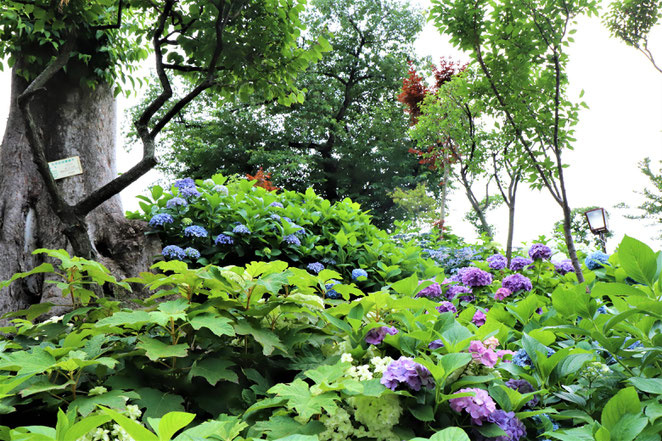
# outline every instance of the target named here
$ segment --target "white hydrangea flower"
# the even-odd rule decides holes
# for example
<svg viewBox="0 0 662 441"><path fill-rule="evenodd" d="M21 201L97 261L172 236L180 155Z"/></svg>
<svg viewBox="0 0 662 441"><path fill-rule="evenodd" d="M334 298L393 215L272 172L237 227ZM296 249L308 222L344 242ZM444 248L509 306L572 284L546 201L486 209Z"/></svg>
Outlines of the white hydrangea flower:
<svg viewBox="0 0 662 441"><path fill-rule="evenodd" d="M370 380L374 377L370 369L369 365L360 365L362 366L358 366L357 371L359 381Z"/></svg>
<svg viewBox="0 0 662 441"><path fill-rule="evenodd" d="M210 186L214 186L215 184L215 182L211 179L205 179L204 182L205 185Z"/></svg>
<svg viewBox="0 0 662 441"><path fill-rule="evenodd" d="M393 360L391 357L374 357L371 359L371 363L374 367L374 372L377 373L382 374L386 371L387 367Z"/></svg>
<svg viewBox="0 0 662 441"><path fill-rule="evenodd" d="M92 436L93 441L110 441L110 436L109 431L100 427L96 429L96 430L93 434L93 438Z"/></svg>
<svg viewBox="0 0 662 441"><path fill-rule="evenodd" d="M343 353L341 356L341 362L346 363L351 363L353 362L353 358L351 354L347 353Z"/></svg>
<svg viewBox="0 0 662 441"><path fill-rule="evenodd" d="M135 405L127 405L126 408L127 409L126 413L128 417L134 420L137 420L142 414L142 413L139 406Z"/></svg>
<svg viewBox="0 0 662 441"><path fill-rule="evenodd" d="M352 366L346 370L346 374L350 377L354 379L358 379L359 375L357 368L358 367Z"/></svg>
<svg viewBox="0 0 662 441"><path fill-rule="evenodd" d="M106 388L102 386L98 386L98 387L93 388L89 391L88 395L90 396L94 396L103 394L107 392L108 391L107 388Z"/></svg>
<svg viewBox="0 0 662 441"><path fill-rule="evenodd" d="M53 316L43 322L43 324L54 323L56 323L62 320L63 318L63 316Z"/></svg>

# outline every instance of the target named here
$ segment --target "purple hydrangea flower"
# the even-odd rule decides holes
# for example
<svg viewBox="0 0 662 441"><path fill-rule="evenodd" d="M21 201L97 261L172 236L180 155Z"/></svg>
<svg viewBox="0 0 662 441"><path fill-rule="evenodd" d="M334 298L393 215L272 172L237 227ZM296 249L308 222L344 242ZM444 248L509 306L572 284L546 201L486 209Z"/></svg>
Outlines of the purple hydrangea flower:
<svg viewBox="0 0 662 441"><path fill-rule="evenodd" d="M237 224L233 229L233 233L238 234L251 234L251 231L246 226L242 224Z"/></svg>
<svg viewBox="0 0 662 441"><path fill-rule="evenodd" d="M431 390L434 386L434 380L429 370L420 364L415 362L410 358L402 356L399 359L392 362L388 365L380 381L382 385L392 390L396 390L399 386L404 385L408 386L411 390L418 391L424 386Z"/></svg>
<svg viewBox="0 0 662 441"><path fill-rule="evenodd" d="M230 245L234 243L234 242L233 238L227 235L223 234L219 234L215 240L215 244L220 245Z"/></svg>
<svg viewBox="0 0 662 441"><path fill-rule="evenodd" d="M281 217L277 214L272 214L270 217L271 219L276 221L280 221Z"/></svg>
<svg viewBox="0 0 662 441"><path fill-rule="evenodd" d="M529 278L521 274L517 273L506 277L502 280L502 287L508 289L513 293L515 293L521 290L531 291L532 287L532 283Z"/></svg>
<svg viewBox="0 0 662 441"><path fill-rule="evenodd" d="M161 254L166 258L169 259L183 260L187 257L185 251L180 247L176 245L169 245L164 247Z"/></svg>
<svg viewBox="0 0 662 441"><path fill-rule="evenodd" d="M448 288L448 289L446 293L446 297L448 300L452 300L454 298L459 294L472 294L472 289L468 287L460 285L453 285Z"/></svg>
<svg viewBox="0 0 662 441"><path fill-rule="evenodd" d="M430 350L435 350L445 346L444 345L441 339L437 339L430 342L428 346Z"/></svg>
<svg viewBox="0 0 662 441"><path fill-rule="evenodd" d="M181 189L180 190L180 194L185 197L196 197L200 196L201 193L194 187L185 187Z"/></svg>
<svg viewBox="0 0 662 441"><path fill-rule="evenodd" d="M556 272L557 272L562 275L564 275L571 272L574 272L574 268L571 260L570 259L566 259L559 262L554 263Z"/></svg>
<svg viewBox="0 0 662 441"><path fill-rule="evenodd" d="M208 233L206 229L200 226L193 225L193 226L186 227L184 230L184 236L189 237L198 237L203 238L208 236Z"/></svg>
<svg viewBox="0 0 662 441"><path fill-rule="evenodd" d="M538 243L534 243L529 250L529 256L534 260L547 260L551 258L552 252L551 248L544 244Z"/></svg>
<svg viewBox="0 0 662 441"><path fill-rule="evenodd" d="M496 270L500 270L504 269L507 265L507 261L506 257L500 254L496 254L487 258L487 262L490 269Z"/></svg>
<svg viewBox="0 0 662 441"><path fill-rule="evenodd" d="M394 335L398 333L398 330L394 327L380 326L382 327L373 328L368 331L365 337L365 341L370 344L374 345L378 345L382 343L384 339L387 334Z"/></svg>
<svg viewBox="0 0 662 441"><path fill-rule="evenodd" d="M459 296L459 301L462 302L470 303L474 301L476 296L470 295Z"/></svg>
<svg viewBox="0 0 662 441"><path fill-rule="evenodd" d="M425 288L424 288L417 293L415 297L437 298L442 295L442 287L437 283L435 282ZM425 281L420 281L419 285L424 282ZM428 280L431 281L433 280Z"/></svg>
<svg viewBox="0 0 662 441"><path fill-rule="evenodd" d="M485 324L486 320L486 316L485 313L480 310L477 310L474 315L472 319L472 323L479 327Z"/></svg>
<svg viewBox="0 0 662 441"><path fill-rule="evenodd" d="M198 250L192 247L187 247L187 248L183 250L187 257L193 260L199 259L201 255Z"/></svg>
<svg viewBox="0 0 662 441"><path fill-rule="evenodd" d="M491 285L493 278L491 274L478 268L469 268L462 272L461 276L463 284L470 287L476 287Z"/></svg>
<svg viewBox="0 0 662 441"><path fill-rule="evenodd" d="M299 238L295 235L293 234L289 234L291 235L284 236L282 241L295 246L300 246L301 242Z"/></svg>
<svg viewBox="0 0 662 441"><path fill-rule="evenodd" d="M510 388L517 391L522 394L534 392L533 386L527 381L522 379L511 379L506 381L505 385ZM535 396L529 400L526 405L530 407L534 407L538 404L539 400L537 396Z"/></svg>
<svg viewBox="0 0 662 441"><path fill-rule="evenodd" d="M442 301L439 305L434 308L440 313L448 312L457 313L457 310L454 304L448 301Z"/></svg>
<svg viewBox="0 0 662 441"><path fill-rule="evenodd" d="M196 184L192 178L185 178L177 180L176 180L174 184L175 187L181 190L182 188L191 187L195 187Z"/></svg>
<svg viewBox="0 0 662 441"><path fill-rule="evenodd" d="M450 405L453 410L458 413L464 410L471 416L472 423L476 425L482 425L489 415L496 411L496 404L486 391L478 388L464 388L456 391L460 393L467 392L473 392L476 396L470 396L450 399Z"/></svg>
<svg viewBox="0 0 662 441"><path fill-rule="evenodd" d="M166 224L170 224L174 222L174 220L172 216L168 214L162 213L154 215L151 219L150 218L149 225L153 227L160 226L162 226Z"/></svg>
<svg viewBox="0 0 662 441"><path fill-rule="evenodd" d="M292 224L292 227L297 229L295 232L295 234L300 235L305 235L305 229L302 227L296 224Z"/></svg>
<svg viewBox="0 0 662 441"><path fill-rule="evenodd" d="M279 202L275 201L271 203L270 202L269 207L273 207L284 208L283 204Z"/></svg>
<svg viewBox="0 0 662 441"><path fill-rule="evenodd" d="M530 259L525 257L517 256L511 259L510 268L513 271L519 271L525 268L533 263L534 262Z"/></svg>
<svg viewBox="0 0 662 441"><path fill-rule="evenodd" d="M503 300L508 297L513 293L510 289L504 287L500 287L495 293L494 299L499 300Z"/></svg>
<svg viewBox="0 0 662 441"><path fill-rule="evenodd" d="M173 197L166 202L166 207L170 209L171 209L175 208L179 206L185 206L189 203L186 200L180 197Z"/></svg>
<svg viewBox="0 0 662 441"><path fill-rule="evenodd" d="M366 271L360 268L358 268L352 270L351 276L353 280L358 280L359 277L366 277L366 279L368 275Z"/></svg>
<svg viewBox="0 0 662 441"><path fill-rule="evenodd" d="M307 265L307 269L310 271L315 273L316 274L320 274L318 273L325 269L325 267L322 263L316 262L315 262Z"/></svg>
<svg viewBox="0 0 662 441"><path fill-rule="evenodd" d="M526 428L522 422L516 417L514 412L506 412L502 410L496 410L487 417L485 421L496 424L507 434L502 436L486 438L477 431L475 433L476 437L472 439L479 441L518 441L526 435Z"/></svg>

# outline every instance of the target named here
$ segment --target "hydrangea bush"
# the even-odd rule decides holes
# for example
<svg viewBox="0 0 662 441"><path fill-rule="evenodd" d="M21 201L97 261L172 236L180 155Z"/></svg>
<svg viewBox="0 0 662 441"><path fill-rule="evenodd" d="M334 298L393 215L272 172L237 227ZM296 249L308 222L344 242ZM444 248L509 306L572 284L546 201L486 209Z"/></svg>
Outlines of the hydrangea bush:
<svg viewBox="0 0 662 441"><path fill-rule="evenodd" d="M189 178L177 180L168 190L158 186L151 187L150 196L139 196L141 211L129 213L129 217L144 219L161 238L164 248L162 255L166 260L181 260L191 265L230 264L240 265L256 260L281 259L291 265L316 270L326 268L340 272L344 279L357 281L364 289L379 289L390 281L417 272L434 276L440 269L411 241L394 240L385 232L371 224L370 216L349 199L332 204L309 189L305 194L291 191L275 192L254 185L256 181L230 180L219 174L210 179L195 181Z"/></svg>
<svg viewBox="0 0 662 441"><path fill-rule="evenodd" d="M627 236L602 270L585 270L585 282L579 285L573 273L561 274L549 260L539 258L516 273L506 268L494 269L486 259L446 277L411 274L373 292L361 290L362 274L353 283L325 264L301 268L281 260L222 266L191 266L179 259L157 262L152 272L119 283L98 263L70 257L63 251L47 251L60 265L45 264L0 285L41 272L71 300L71 312L47 319L51 304L37 305L7 316L0 349L0 440L85 440L120 439L128 441L239 440L439 440L531 441L536 440L659 440L662 427L660 419L662 335L660 331L662 286L657 265L659 253ZM124 309L118 300L91 296L95 286L108 285L130 290L129 283L142 285L154 294ZM454 286L470 290L471 294L448 296ZM507 280L515 280L523 289L509 289Z"/></svg>

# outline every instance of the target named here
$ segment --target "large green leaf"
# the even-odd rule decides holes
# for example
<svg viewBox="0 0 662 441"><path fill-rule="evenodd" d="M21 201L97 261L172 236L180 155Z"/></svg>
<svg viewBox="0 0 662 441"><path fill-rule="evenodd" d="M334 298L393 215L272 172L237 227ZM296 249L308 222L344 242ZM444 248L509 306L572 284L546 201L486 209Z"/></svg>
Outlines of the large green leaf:
<svg viewBox="0 0 662 441"><path fill-rule="evenodd" d="M135 346L146 351L146 355L150 360L155 361L161 358L180 357L186 357L188 353L188 345L184 344L171 345L164 343L159 340L145 336L139 337L139 343Z"/></svg>
<svg viewBox="0 0 662 441"><path fill-rule="evenodd" d="M181 396L161 391L153 388L140 388L135 391L141 397L133 402L146 410L143 413L144 418L159 418L171 411L185 411L183 405L184 401Z"/></svg>
<svg viewBox="0 0 662 441"><path fill-rule="evenodd" d="M236 334L231 324L231 320L225 317L209 313L205 313L203 314L197 315L189 319L189 322L194 329L198 330L203 327L208 329L219 337L224 335L233 336Z"/></svg>
<svg viewBox="0 0 662 441"><path fill-rule="evenodd" d="M263 328L258 325L254 326L249 320L244 320L234 324L234 329L237 335L241 335L252 336L263 348L263 354L267 356L273 353L274 349L278 348L282 351L287 353L287 349L283 344L277 335L272 332L268 329Z"/></svg>
<svg viewBox="0 0 662 441"><path fill-rule="evenodd" d="M602 411L602 416L601 421L603 426L604 426L610 431L616 426L621 418L627 414L639 415L642 410L641 402L639 400L636 390L632 386L621 390L610 399L605 405Z"/></svg>
<svg viewBox="0 0 662 441"><path fill-rule="evenodd" d="M662 395L662 378L652 378L632 377L627 380L636 388L644 392L655 394Z"/></svg>
<svg viewBox="0 0 662 441"><path fill-rule="evenodd" d="M326 410L329 414L333 414L337 408L335 401L339 400L339 396L335 393L327 392L317 395L311 393L309 385L299 378L290 384L277 384L268 391L288 400L287 405L288 409L294 409L304 421L308 420L314 415L322 413L322 409Z"/></svg>
<svg viewBox="0 0 662 441"><path fill-rule="evenodd" d="M655 281L657 269L657 260L655 254L651 248L642 242L625 235L619 246L618 251L619 260L622 267L631 278L640 283L652 286Z"/></svg>
<svg viewBox="0 0 662 441"><path fill-rule="evenodd" d="M236 373L228 368L235 365L234 363L226 359L219 357L215 358L205 358L194 363L189 373L189 378L196 377L203 377L208 381L210 385L214 386L221 380L232 381L230 382L238 383L238 377Z"/></svg>

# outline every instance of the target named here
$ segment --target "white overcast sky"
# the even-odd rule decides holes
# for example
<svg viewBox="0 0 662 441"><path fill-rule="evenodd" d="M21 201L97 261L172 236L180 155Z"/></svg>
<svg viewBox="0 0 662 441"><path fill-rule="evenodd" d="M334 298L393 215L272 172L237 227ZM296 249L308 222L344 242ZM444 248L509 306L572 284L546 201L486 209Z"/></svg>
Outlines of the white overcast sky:
<svg viewBox="0 0 662 441"><path fill-rule="evenodd" d="M621 201L636 206L642 199L635 192L649 185L636 164L648 155L655 161L662 159L662 76L639 52L610 37L597 18L584 18L579 21L574 43L570 48L569 78L571 99L578 97L581 90L585 91L583 99L590 106L590 110L583 110L576 131L575 150L564 153L564 160L571 166L566 170L568 191L571 207L579 207L591 205L603 206L609 210L611 226L617 236L608 242L608 251L612 251L624 233L649 243L658 250L662 244L653 240L657 230L642 221L629 220L623 217L623 210L613 208ZM537 192L522 186L518 195L515 235L515 244L532 241L543 234L549 237L554 223L562 217L560 209L545 191ZM419 55L428 55L437 61L440 56L449 56L463 60L469 59L452 48L446 39L429 23L416 44ZM448 223L455 233L470 239L476 238L471 228L462 219L469 206L463 194L457 191L452 197ZM137 204L134 196L144 191L159 176L152 172L126 190L122 195L126 209L136 209ZM10 81L6 71L0 74L0 132L4 132L9 99ZM497 240L504 244L508 217L504 209L489 214L489 221L497 226ZM122 148L118 148L119 169L124 172L139 159L140 151L134 150L128 155ZM658 26L652 36L651 49L662 61L662 26ZM121 125L126 108L133 103L121 98L118 104L118 120ZM429 7L429 0L412 0L413 4Z"/></svg>

